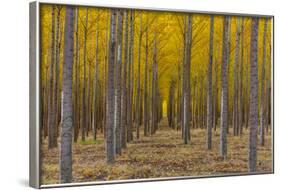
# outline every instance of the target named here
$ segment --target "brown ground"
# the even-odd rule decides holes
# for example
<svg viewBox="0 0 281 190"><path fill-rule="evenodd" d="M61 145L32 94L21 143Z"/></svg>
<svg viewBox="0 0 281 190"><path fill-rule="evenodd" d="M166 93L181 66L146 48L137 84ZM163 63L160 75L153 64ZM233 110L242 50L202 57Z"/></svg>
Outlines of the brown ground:
<svg viewBox="0 0 281 190"><path fill-rule="evenodd" d="M135 140L127 145L127 149L124 149L121 156L117 156L115 164L111 166L106 164L105 159L105 155L104 142L101 135L96 142L90 140L92 136L89 136L89 140L84 143L80 142L73 145L73 182L82 182L127 179L185 176L192 176L218 174L232 174L236 173L247 172L248 154L248 131L244 131L243 137L233 137L230 133L228 136L228 157L224 161L219 155L219 131L213 133L213 150L207 151L205 147L205 130L201 129L197 129L191 130L191 145L184 145L181 136L181 132L170 129L166 126L167 121L165 120L160 124L160 128L153 137L144 137L142 132L140 140ZM52 184L59 183L59 155L58 148L51 150L47 150L47 140L44 140L42 148L42 184ZM264 147L258 146L258 153L257 172L272 172L272 160L271 137L269 132L266 136L266 143Z"/></svg>

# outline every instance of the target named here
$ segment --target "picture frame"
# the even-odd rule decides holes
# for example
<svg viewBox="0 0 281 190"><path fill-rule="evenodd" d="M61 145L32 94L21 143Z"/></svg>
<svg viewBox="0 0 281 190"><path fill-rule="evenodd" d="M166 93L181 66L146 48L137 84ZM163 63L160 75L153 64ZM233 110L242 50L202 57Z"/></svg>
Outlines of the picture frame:
<svg viewBox="0 0 281 190"><path fill-rule="evenodd" d="M214 177L251 175L258 174L270 174L274 173L274 95L274 83L273 79L274 61L274 15L264 15L244 14L234 13L212 12L208 12L185 10L179 10L139 7L125 7L90 4L82 4L52 3L45 1L38 1L30 3L30 148L29 146L30 152L30 177L30 186L37 188L62 187L72 186L89 185L124 183L171 180L199 178ZM268 18L270 25L268 32L271 36L266 40L270 47L266 50L270 52L267 59L267 68L269 73L267 75L269 82L270 90L267 96L270 97L268 112L270 120L269 128L270 132L267 134L270 136L270 140L268 141L270 150L266 154L271 154L266 159L270 158L269 162L270 168L264 171L246 172L233 172L219 173L201 174L195 175L151 177L150 176L142 178L137 178L105 180L93 180L80 182L60 183L58 178L55 183L46 184L42 183L42 166L43 162L42 157L42 120L44 117L42 114L42 96L43 92L41 88L42 75L42 38L44 38L41 27L41 8L45 5L58 5L64 7L70 6L85 7L100 9L136 10L136 11L168 13L197 14L205 16L211 15L220 16L238 17L261 18L261 19ZM230 44L234 47L235 42ZM137 38L133 38L137 43ZM249 46L247 51L251 51ZM259 35L258 39L262 39ZM234 55L232 55L232 59L234 59ZM134 62L135 66L138 63ZM216 42L219 44L223 42ZM259 52L263 50L258 50ZM233 63L236 62L232 60ZM262 62L258 60L257 62Z"/></svg>

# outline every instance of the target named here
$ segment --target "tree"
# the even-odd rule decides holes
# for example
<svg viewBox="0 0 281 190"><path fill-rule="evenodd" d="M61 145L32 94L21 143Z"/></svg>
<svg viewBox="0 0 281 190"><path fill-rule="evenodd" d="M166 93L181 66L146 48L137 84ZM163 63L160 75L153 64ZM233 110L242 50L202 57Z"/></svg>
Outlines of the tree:
<svg viewBox="0 0 281 190"><path fill-rule="evenodd" d="M156 130L157 126L157 108L156 110L157 104L157 97L156 97L157 92L156 88L157 90L157 40L156 31L154 34L154 41L153 56L152 73L152 89L151 106L151 112L152 118L151 130L151 134L154 134Z"/></svg>
<svg viewBox="0 0 281 190"><path fill-rule="evenodd" d="M115 99L114 92L114 66L115 60L116 38L116 17L117 13L116 9L111 9L110 28L109 50L108 68L107 77L108 77L107 81L106 112L106 157L107 163L111 164L114 163L115 159L115 140L114 119L114 97Z"/></svg>
<svg viewBox="0 0 281 190"><path fill-rule="evenodd" d="M74 52L73 54L74 38L74 10L72 6L66 6L65 20L64 43L64 55L63 78L63 85L62 96L63 98L62 111L63 109L62 118L61 145L60 160L60 179L61 183L70 183L72 180L72 142L73 120L72 86L73 80L72 76L73 72L73 58Z"/></svg>
<svg viewBox="0 0 281 190"><path fill-rule="evenodd" d="M83 64L84 69L83 78L84 78L83 83L84 87L83 88L83 97L82 114L83 115L82 122L82 141L85 141L86 130L87 121L86 114L86 65L87 53L86 48L87 50L87 45L88 27L88 8L86 8L85 24L83 25L84 27L84 43L83 58L84 66Z"/></svg>
<svg viewBox="0 0 281 190"><path fill-rule="evenodd" d="M123 37L122 39L123 33L123 14L122 10L118 10L118 21L117 44L117 50L116 73L115 71L116 77L116 81L115 100L115 119L114 117L115 122L114 124L116 139L115 137L116 154L121 154L121 83L122 77L121 79L122 63L122 43Z"/></svg>
<svg viewBox="0 0 281 190"><path fill-rule="evenodd" d="M213 54L213 41L214 23L214 17L212 14L210 17L210 36L209 55L209 61L208 72L208 76L207 99L207 149L211 149L212 147L212 123L213 125L212 111L213 107L212 102L213 101L212 96L212 72Z"/></svg>
<svg viewBox="0 0 281 190"><path fill-rule="evenodd" d="M99 71L99 22L97 19L96 24L96 41L95 58L95 67L94 74L93 91L93 99L92 116L92 123L93 139L96 140L97 136L97 110L98 104L97 100L98 96L98 92L99 88L98 89ZM99 15L98 16L99 18Z"/></svg>
<svg viewBox="0 0 281 190"><path fill-rule="evenodd" d="M193 15L189 14L187 19L185 15L185 30L184 47L183 76L183 90L182 88L183 94L183 117L184 137L184 144L189 144L190 142L190 100L191 102L190 93L190 66L192 42L192 16Z"/></svg>
<svg viewBox="0 0 281 190"><path fill-rule="evenodd" d="M255 172L256 170L257 154L257 140L258 118L258 38L259 20L257 17L253 17L252 20L251 32L250 51L250 105L250 113L249 120L250 124L249 143L249 167L248 165L249 172Z"/></svg>
<svg viewBox="0 0 281 190"><path fill-rule="evenodd" d="M218 60L219 48L218 48L219 46L218 45L216 49L217 53L215 57L214 68L214 79L213 96L213 125L214 131L216 131L217 125L217 117L218 107L217 102L218 102L217 100L218 96L217 98L218 90Z"/></svg>
<svg viewBox="0 0 281 190"><path fill-rule="evenodd" d="M239 97L240 101L239 116L239 124L238 122L239 132L241 136L243 132L243 115L244 109L243 111L244 101L243 84L243 64L244 56L244 17L242 17L241 35L241 53L240 70L240 92Z"/></svg>
<svg viewBox="0 0 281 190"><path fill-rule="evenodd" d="M125 36L124 45L124 64L122 68L123 68L122 88L121 101L121 142L122 148L126 148L126 146L127 138L126 140L127 134L126 136L127 130L127 97L128 99L127 92L127 71L128 53L128 11L126 10L124 11L125 25L125 31L124 38Z"/></svg>
<svg viewBox="0 0 281 190"><path fill-rule="evenodd" d="M55 118L56 116L55 107L54 100L55 102L54 93L54 74L55 54L55 7L56 6L52 5L52 13L51 40L51 62L49 72L50 70L49 79L50 83L49 86L49 90L48 109L49 113L48 114L49 118L48 137L48 148L50 149L56 147L57 147L57 143L56 122Z"/></svg>
<svg viewBox="0 0 281 190"><path fill-rule="evenodd" d="M55 51L55 55L56 55L55 59L56 67L56 71L54 89L54 112L56 113L55 118L55 123L57 134L58 137L59 131L59 126L58 128L60 121L60 81L60 58L61 38L60 31L61 33L60 25L60 21L62 6L58 5L55 7L57 8L56 25L56 32Z"/></svg>
<svg viewBox="0 0 281 190"><path fill-rule="evenodd" d="M229 50L229 31L230 25L229 20L230 20L229 16L224 16L223 33L223 42L222 55L221 76L221 121L220 132L221 130L220 137L220 155L224 157L225 160L227 153L227 136L228 116L228 64L229 54L228 56Z"/></svg>
<svg viewBox="0 0 281 190"><path fill-rule="evenodd" d="M264 88L265 82L265 73L266 55L266 44L267 28L268 18L265 18L264 25L263 43L263 55L261 77L261 81L260 102L260 143L263 147L264 145L264 139L265 139L264 135L265 127L266 123L265 122L266 113L265 109L266 110L265 106L266 92L265 93L266 88Z"/></svg>
<svg viewBox="0 0 281 190"><path fill-rule="evenodd" d="M175 112L174 107L174 95L175 91L174 93L175 87L175 81L173 78L170 82L169 92L168 107L168 121L169 127L173 128L174 130L175 126L175 121L174 116Z"/></svg>
<svg viewBox="0 0 281 190"><path fill-rule="evenodd" d="M137 79L137 88L136 105L136 119L137 117L136 123L137 127L136 128L137 132L136 136L138 140L139 139L139 135L140 121L140 114L141 116L140 109L141 104L140 97L140 72L141 56L141 50L142 34L142 14L140 11L140 23L139 36L138 53L138 62Z"/></svg>
<svg viewBox="0 0 281 190"><path fill-rule="evenodd" d="M148 132L149 115L148 102L148 94L147 89L149 85L147 84L148 82L148 49L148 16L146 16L146 20L145 37L145 60L144 77L144 136L147 136Z"/></svg>
<svg viewBox="0 0 281 190"><path fill-rule="evenodd" d="M234 93L233 97L234 101L233 106L233 135L236 136L238 135L239 131L239 121L238 104L238 64L239 60L240 42L240 18L237 18L237 26L235 44L235 52L234 69Z"/></svg>
<svg viewBox="0 0 281 190"><path fill-rule="evenodd" d="M79 133L80 119L80 90L79 86L80 82L80 73L79 54L79 28L78 19L79 15L79 11L78 7L76 7L75 14L75 37L76 35L75 42L75 61L76 69L75 67L76 72L75 77L75 81L76 87L75 92L75 105L74 124L74 142L77 142L78 137Z"/></svg>
<svg viewBox="0 0 281 190"><path fill-rule="evenodd" d="M129 53L128 74L128 94L127 92L128 97L127 114L127 140L129 143L132 139L133 141L133 134L132 129L133 125L132 118L133 98L133 84L132 86L133 80L133 74L134 76L133 69L133 61L134 55L133 57L134 49L134 12L132 9L130 12L130 36L129 49Z"/></svg>

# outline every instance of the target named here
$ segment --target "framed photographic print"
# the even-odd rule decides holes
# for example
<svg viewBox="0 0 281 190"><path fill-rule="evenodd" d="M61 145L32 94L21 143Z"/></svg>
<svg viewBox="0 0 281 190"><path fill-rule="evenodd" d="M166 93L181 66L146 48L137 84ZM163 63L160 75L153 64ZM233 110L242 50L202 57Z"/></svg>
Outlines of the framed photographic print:
<svg viewBox="0 0 281 190"><path fill-rule="evenodd" d="M125 7L51 3L40 1L30 3L30 185L37 188L97 184L117 183L240 175L259 174L270 174L274 172L273 110L274 104L273 57L273 16L180 10L167 10L139 7Z"/></svg>

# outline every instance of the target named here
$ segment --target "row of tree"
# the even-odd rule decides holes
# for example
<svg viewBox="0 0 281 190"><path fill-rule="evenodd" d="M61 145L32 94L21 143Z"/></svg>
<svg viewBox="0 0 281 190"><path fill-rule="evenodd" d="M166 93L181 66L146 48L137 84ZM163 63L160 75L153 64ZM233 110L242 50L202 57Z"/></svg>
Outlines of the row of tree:
<svg viewBox="0 0 281 190"><path fill-rule="evenodd" d="M190 130L197 128L206 128L206 149L212 149L212 131L220 127L220 153L225 159L227 154L227 134L231 125L234 135L243 135L243 128L250 128L249 157L249 171L256 171L256 153L258 122L260 120L260 127L261 145L264 145L264 133L271 122L271 113L270 60L270 32L268 32L268 19L236 17L231 21L231 17L205 16L193 14L158 13L118 9L101 9L65 7L53 5L41 17L51 20L46 27L42 27L42 36L50 36L42 39L42 76L41 89L42 139L48 137L48 148L53 148L58 145L57 138L61 136L61 152L60 156L61 182L71 182L72 174L72 141L77 142L80 136L82 141L89 137L96 141L98 133L103 134L105 141L107 162L113 164L116 156L120 154L127 143L133 140L134 136L139 140L142 127L144 136L152 135L157 131L160 120L167 115L170 127L182 131L183 142L188 145L192 139ZM258 47L262 47L262 59L260 80L258 80ZM258 43L259 23L261 19L264 23L263 43ZM236 27L234 34L235 38L232 42L232 24ZM168 101L168 108L166 113L164 105ZM260 100L258 100L258 91L260 85ZM229 84L234 84L231 89Z"/></svg>

